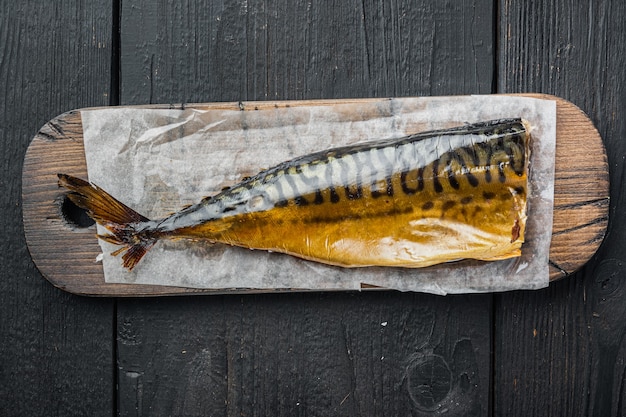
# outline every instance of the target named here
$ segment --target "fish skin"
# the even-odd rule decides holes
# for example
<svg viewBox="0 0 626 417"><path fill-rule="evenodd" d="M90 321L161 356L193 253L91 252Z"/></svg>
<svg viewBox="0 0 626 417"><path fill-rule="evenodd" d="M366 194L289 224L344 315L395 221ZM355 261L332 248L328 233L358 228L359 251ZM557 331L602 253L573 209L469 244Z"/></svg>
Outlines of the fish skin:
<svg viewBox="0 0 626 417"><path fill-rule="evenodd" d="M94 192L73 183L69 176L60 177L60 183L71 190L70 197L110 231L104 240L128 246L123 263L131 269L158 239L205 239L213 242L286 253L310 260L346 267L378 266L421 267L461 259L498 260L520 255L525 232L530 134L527 123L519 119L505 119L416 134L401 138L348 146L314 153L277 165L161 220L148 220L125 206L124 212L132 212L130 224L119 224L123 214L115 214L113 222L107 221L107 214L100 211L111 202L96 203L103 191Z"/></svg>

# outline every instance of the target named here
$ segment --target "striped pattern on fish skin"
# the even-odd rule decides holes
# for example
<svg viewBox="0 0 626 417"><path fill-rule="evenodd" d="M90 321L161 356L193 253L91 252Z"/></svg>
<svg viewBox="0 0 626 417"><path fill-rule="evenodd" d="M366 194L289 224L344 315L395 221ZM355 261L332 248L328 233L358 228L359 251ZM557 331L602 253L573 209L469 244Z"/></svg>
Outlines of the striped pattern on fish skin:
<svg viewBox="0 0 626 417"><path fill-rule="evenodd" d="M526 123L518 118L485 122L444 130L420 133L401 138L354 145L310 154L278 165L162 220L150 221L135 213L128 225L117 225L120 215L107 224L102 213L94 214L113 234L102 237L108 241L124 245L129 249L123 256L125 266L132 268L149 248L160 238L206 239L210 241L287 253L307 259L346 267L377 266L421 267L461 259L497 260L518 256L524 240L530 135ZM61 177L60 182L78 195L96 194ZM90 198L73 198L93 214L101 208L89 204Z"/></svg>
<svg viewBox="0 0 626 417"><path fill-rule="evenodd" d="M523 238L527 188L528 132L524 123L516 119L490 122L435 132L422 133L399 139L345 147L313 154L284 163L166 219L158 226L163 232L178 236L202 238L240 246L278 251L341 266L360 266L377 265L419 267L464 258L490 260L518 256Z"/></svg>

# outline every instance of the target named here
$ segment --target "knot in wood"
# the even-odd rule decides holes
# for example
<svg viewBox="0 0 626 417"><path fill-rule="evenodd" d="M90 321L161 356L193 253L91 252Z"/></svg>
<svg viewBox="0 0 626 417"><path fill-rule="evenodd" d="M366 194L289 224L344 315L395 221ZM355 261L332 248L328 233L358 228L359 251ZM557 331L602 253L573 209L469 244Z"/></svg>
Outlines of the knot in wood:
<svg viewBox="0 0 626 417"><path fill-rule="evenodd" d="M440 355L430 353L418 356L408 367L406 377L408 393L415 406L420 409L426 411L432 411L438 409L451 392L453 384L453 376L447 361Z"/></svg>

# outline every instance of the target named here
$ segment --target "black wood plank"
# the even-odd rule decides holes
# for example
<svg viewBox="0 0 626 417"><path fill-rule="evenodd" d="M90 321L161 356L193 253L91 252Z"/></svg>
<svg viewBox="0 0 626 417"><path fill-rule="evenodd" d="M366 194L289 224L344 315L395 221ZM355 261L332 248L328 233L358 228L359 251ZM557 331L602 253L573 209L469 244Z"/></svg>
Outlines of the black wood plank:
<svg viewBox="0 0 626 417"><path fill-rule="evenodd" d="M611 208L608 234L596 257L578 274L539 292L515 292L496 297L495 366L495 414L512 416L583 415L607 416L624 414L626 345L624 341L626 317L626 222L623 214L626 208L623 192L625 183L626 117L626 4L619 0L589 1L549 0L531 3L502 1L500 7L501 20L499 86L500 92L536 91L558 95L572 101L589 114L603 137L608 152L611 186Z"/></svg>
<svg viewBox="0 0 626 417"><path fill-rule="evenodd" d="M491 296L446 297L390 292L369 293L305 294L222 296L118 301L119 374L119 410L121 415L303 415L307 414L388 415L487 415L489 411ZM346 97L490 93L493 75L492 3L487 1L434 3L429 1L355 2L316 3L287 0L271 2L172 2L124 1L121 16L121 103L128 104L197 102L235 100L339 98Z"/></svg>
<svg viewBox="0 0 626 417"><path fill-rule="evenodd" d="M137 0L122 3L122 41L121 60L122 104L172 103L280 99L299 99L490 93L493 77L493 31L491 2L480 0L439 4L426 1L398 1L386 2L370 0L342 2L332 5L312 2L281 0L271 2L249 1L227 1L204 4L189 1L173 2Z"/></svg>
<svg viewBox="0 0 626 417"><path fill-rule="evenodd" d="M446 410L448 415L486 415L487 388L489 383L489 329L488 311L490 296L466 297L435 297L387 292L379 294L295 294L140 300L120 304L119 365L120 410L122 415L292 415L299 414L332 415L427 415Z"/></svg>
<svg viewBox="0 0 626 417"><path fill-rule="evenodd" d="M38 272L30 259L24 238L20 198L22 161L30 140L44 123L55 116L72 108L107 104L110 79L111 4L91 5L75 0L49 1L30 0L21 2L2 1L0 16L0 147L2 151L0 171L0 228L3 234L0 244L0 403L0 415L25 416L112 415L114 408L113 382L114 376L112 345L113 335L113 301L80 298L55 289Z"/></svg>

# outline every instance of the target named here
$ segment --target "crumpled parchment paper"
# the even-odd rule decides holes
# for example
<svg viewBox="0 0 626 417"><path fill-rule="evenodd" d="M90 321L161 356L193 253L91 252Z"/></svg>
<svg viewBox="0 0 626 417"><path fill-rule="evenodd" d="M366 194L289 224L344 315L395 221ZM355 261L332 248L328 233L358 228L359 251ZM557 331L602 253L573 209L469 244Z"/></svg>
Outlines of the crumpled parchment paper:
<svg viewBox="0 0 626 417"><path fill-rule="evenodd" d="M437 129L499 118L522 117L530 122L532 137L530 191L526 237L520 258L491 262L462 261L420 269L387 268L375 267L347 269L299 259L291 256L198 241L159 241L131 272L123 268L120 259L109 254L119 247L101 241L105 279L108 283L135 283L217 289L309 289L317 290L361 289L363 284L404 291L416 291L440 294L501 291L517 289L534 289L548 286L548 260L551 232L553 201L556 105L553 101L519 97L495 96L461 96L387 99L344 104L303 106L244 111L226 110L114 108L82 111L85 150L90 181L149 218L161 218L262 170L294 157L340 145L403 136L420 131Z"/></svg>

